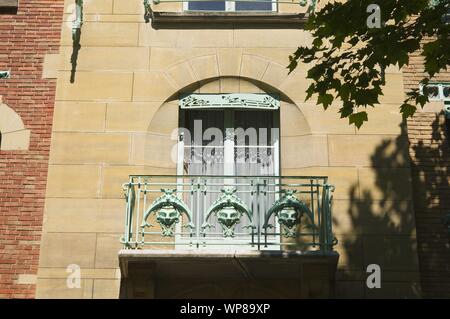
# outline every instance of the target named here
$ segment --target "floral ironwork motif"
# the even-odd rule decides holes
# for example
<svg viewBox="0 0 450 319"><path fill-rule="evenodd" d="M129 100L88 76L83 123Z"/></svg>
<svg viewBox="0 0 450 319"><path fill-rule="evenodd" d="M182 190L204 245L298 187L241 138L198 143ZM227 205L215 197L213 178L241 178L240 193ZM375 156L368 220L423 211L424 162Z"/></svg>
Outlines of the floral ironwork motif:
<svg viewBox="0 0 450 319"><path fill-rule="evenodd" d="M163 195L157 198L146 211L141 228L154 226L147 222L147 220L152 213L156 213L156 220L160 225L162 229L162 236L174 236L175 226L181 219L183 213L188 217L188 223L182 227L188 227L192 231L195 227L192 221L192 215L189 209L184 202L175 195L176 189L161 189Z"/></svg>
<svg viewBox="0 0 450 319"><path fill-rule="evenodd" d="M211 215L214 214L217 218L218 223L222 226L223 236L226 237L234 237L234 229L245 213L248 217L250 222L250 226L246 226L246 228L253 228L252 223L252 214L250 210L242 200L235 195L236 191L236 188L226 187L221 190L223 194L209 208L202 226L202 230L204 233L206 228L214 227L208 221Z"/></svg>
<svg viewBox="0 0 450 319"><path fill-rule="evenodd" d="M284 195L274 203L267 213L265 221L263 228L273 228L274 226L268 223L272 215L278 216L278 223L282 226L283 232L283 237L296 237L297 233L296 227L300 224L300 221L305 213L308 217L311 223L307 226L314 226L313 219L313 214L304 202L300 200L295 196L296 190L283 190Z"/></svg>

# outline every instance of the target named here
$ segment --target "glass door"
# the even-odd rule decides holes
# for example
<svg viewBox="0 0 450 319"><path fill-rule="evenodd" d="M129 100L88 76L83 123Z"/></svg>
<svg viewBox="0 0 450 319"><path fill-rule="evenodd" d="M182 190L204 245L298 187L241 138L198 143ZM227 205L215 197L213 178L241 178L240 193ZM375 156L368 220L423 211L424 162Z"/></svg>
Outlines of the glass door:
<svg viewBox="0 0 450 319"><path fill-rule="evenodd" d="M194 222L197 226L204 224L208 210L219 197L223 195L226 188L233 189L236 196L245 203L252 213L257 211L264 212L268 210L276 197L276 187L269 183L274 183L274 179L267 179L267 184L261 194L257 193L258 183L266 182L263 176L279 176L279 123L278 110L251 110L224 108L226 109L207 109L181 110L181 124L185 127L182 146L179 148L179 152L178 175L200 175L204 184L197 187L198 191L194 197L184 192L183 199L192 210ZM240 242L249 242L249 230L244 227L253 223L261 227L264 220L263 216L254 215L251 222L247 216L242 216L242 220L233 227L234 235L224 239L219 219L214 215L209 216L208 221L212 229L205 240L212 244L220 241L224 245L224 241L230 245ZM196 228L197 236L201 235L201 229ZM259 178L248 178L255 175ZM187 179L183 179L184 183L188 183Z"/></svg>

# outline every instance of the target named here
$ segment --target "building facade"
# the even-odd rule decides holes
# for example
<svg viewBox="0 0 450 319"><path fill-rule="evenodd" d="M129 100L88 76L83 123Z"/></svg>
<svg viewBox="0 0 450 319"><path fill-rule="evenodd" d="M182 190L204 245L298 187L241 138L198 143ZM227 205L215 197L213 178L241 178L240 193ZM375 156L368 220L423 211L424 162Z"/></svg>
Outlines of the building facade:
<svg viewBox="0 0 450 319"><path fill-rule="evenodd" d="M60 36L63 8L63 1L40 1L21 0L18 7L18 1L0 1L0 39L2 44L0 48L0 298L27 298L34 297L39 259L39 252L44 211L46 182L47 177L53 112L56 86L56 75L46 73L45 66L51 64L50 57L59 51Z"/></svg>
<svg viewBox="0 0 450 319"><path fill-rule="evenodd" d="M0 70L11 71L9 78L0 79L2 149L0 156L2 225L0 275L1 297L72 298L173 298L198 297L241 298L245 297L294 298L332 297L345 298L413 298L439 295L438 276L448 276L448 231L440 220L445 214L445 180L447 163L443 152L418 160L420 140L437 138L427 126L439 113L439 146L448 151L443 126L442 102L430 113L421 113L406 124L398 111L406 90L416 85L415 71L386 69L386 85L378 106L369 112L369 121L359 131L337 117L338 102L325 112L311 102L305 102L307 83L305 64L288 74L289 55L312 38L303 28L308 14L324 3L257 2L148 2L125 0L44 1L33 4L33 14L55 10L49 21L29 18L31 3L21 0L17 11L0 15L0 27L6 30L22 18L20 27L42 25L42 34L30 32L36 40L33 49L46 41L30 66L19 63L21 57L30 58L25 47L31 45L16 28L7 30L8 47L1 47ZM381 269L381 288L370 288L366 281L376 265ZM13 145L28 136L30 143L9 148L8 134L16 134ZM435 175L432 161L440 161L441 175ZM424 194L420 184L436 196L431 202ZM18 120L14 129L2 114Z"/></svg>

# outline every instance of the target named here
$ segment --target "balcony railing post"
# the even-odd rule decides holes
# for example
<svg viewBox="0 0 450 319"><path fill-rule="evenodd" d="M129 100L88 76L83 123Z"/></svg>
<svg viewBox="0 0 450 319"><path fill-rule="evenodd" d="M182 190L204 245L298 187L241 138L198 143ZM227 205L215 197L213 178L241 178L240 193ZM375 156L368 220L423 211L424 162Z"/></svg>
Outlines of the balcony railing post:
<svg viewBox="0 0 450 319"><path fill-rule="evenodd" d="M333 241L332 228L331 205L331 191L335 188L327 183L323 187L323 196L322 219L322 234L323 238L322 242L323 244L322 248L324 252L332 251Z"/></svg>
<svg viewBox="0 0 450 319"><path fill-rule="evenodd" d="M123 243L126 247L128 246L129 238L128 222L129 218L130 197L130 183L123 185L124 194L126 202L125 210L124 233L123 237L122 238Z"/></svg>
<svg viewBox="0 0 450 319"><path fill-rule="evenodd" d="M322 185L322 197L321 206L318 210L318 216L320 221L319 224L319 236L320 248L323 252L327 251L327 246L328 246L326 226L327 206L328 201L327 200L327 188L325 184L323 187Z"/></svg>
<svg viewBox="0 0 450 319"><path fill-rule="evenodd" d="M258 179L257 183L256 202L257 218L256 222L257 224L257 244L258 250L260 250L261 242L261 230L260 211L260 200L259 202L260 194L260 182Z"/></svg>
<svg viewBox="0 0 450 319"><path fill-rule="evenodd" d="M133 179L134 178L130 177L130 180L127 186L125 195L126 197L126 203L125 226L125 230L123 239L125 247L131 247L132 238L133 234L132 228L133 214L135 200L135 196L133 183Z"/></svg>

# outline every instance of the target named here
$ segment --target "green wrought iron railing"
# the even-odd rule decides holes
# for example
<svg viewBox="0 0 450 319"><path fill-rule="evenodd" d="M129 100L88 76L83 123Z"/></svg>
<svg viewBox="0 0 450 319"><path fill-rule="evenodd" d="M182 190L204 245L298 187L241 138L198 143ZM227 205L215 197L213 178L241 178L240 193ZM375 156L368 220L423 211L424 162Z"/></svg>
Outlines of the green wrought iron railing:
<svg viewBox="0 0 450 319"><path fill-rule="evenodd" d="M327 177L319 176L162 176L155 175L146 176L132 175L123 188L126 200L125 223L124 235L121 241L127 249L149 248L168 249L199 249L203 248L222 249L293 250L316 251L331 251L337 242L332 232L331 204L334 187L327 182Z"/></svg>

